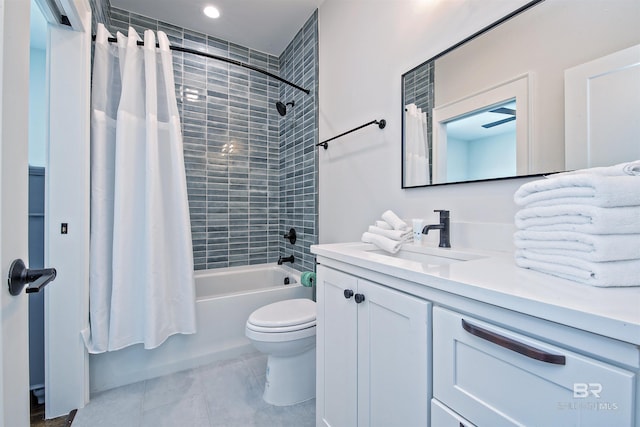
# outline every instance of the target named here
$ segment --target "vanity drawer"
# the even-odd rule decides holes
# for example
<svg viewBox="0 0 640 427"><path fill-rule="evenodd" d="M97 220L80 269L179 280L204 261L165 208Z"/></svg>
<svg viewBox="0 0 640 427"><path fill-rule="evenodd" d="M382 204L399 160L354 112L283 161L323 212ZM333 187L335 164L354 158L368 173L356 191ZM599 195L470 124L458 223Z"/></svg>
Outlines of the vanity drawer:
<svg viewBox="0 0 640 427"><path fill-rule="evenodd" d="M474 425L461 417L436 399L432 399L431 404L431 421L430 425L433 427L475 427Z"/></svg>
<svg viewBox="0 0 640 427"><path fill-rule="evenodd" d="M635 374L615 366L543 342L444 308L436 307L433 311L433 392L435 397L457 413L479 426L632 426L634 421L633 409Z"/></svg>

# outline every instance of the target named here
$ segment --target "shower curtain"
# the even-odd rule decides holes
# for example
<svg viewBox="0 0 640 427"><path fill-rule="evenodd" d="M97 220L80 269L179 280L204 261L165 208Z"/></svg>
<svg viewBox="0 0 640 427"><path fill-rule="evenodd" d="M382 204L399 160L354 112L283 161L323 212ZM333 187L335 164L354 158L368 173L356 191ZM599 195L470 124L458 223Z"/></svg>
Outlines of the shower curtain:
<svg viewBox="0 0 640 427"><path fill-rule="evenodd" d="M413 186L430 184L430 172L428 144L427 122L426 113L422 112L414 103L405 106L405 186Z"/></svg>
<svg viewBox="0 0 640 427"><path fill-rule="evenodd" d="M89 352L94 353L116 350L139 342L149 349L159 346L171 335L196 333L195 298L192 245L180 122L175 95L172 60L167 35L158 31L158 49L154 33L148 29L144 34L144 47L137 46L138 34L130 27L128 37L117 33L117 45L107 42L110 35L101 23L97 29L94 58L91 117L91 222L90 261L90 327L82 332Z"/></svg>

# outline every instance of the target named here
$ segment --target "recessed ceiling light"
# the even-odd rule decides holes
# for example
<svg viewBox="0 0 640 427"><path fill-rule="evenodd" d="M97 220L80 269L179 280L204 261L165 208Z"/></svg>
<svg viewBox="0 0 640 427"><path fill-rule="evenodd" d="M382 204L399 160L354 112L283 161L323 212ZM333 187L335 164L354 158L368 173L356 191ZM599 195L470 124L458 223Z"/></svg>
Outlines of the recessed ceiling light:
<svg viewBox="0 0 640 427"><path fill-rule="evenodd" d="M212 6L206 6L203 11L205 15L211 18L217 18L220 16L220 12L219 11L216 7Z"/></svg>

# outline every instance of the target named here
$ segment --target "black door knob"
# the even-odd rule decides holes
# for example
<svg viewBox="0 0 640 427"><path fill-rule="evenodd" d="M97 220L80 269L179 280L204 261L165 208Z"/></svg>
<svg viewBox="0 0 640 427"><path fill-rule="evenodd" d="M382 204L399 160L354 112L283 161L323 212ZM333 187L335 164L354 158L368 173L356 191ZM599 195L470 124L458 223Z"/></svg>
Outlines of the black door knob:
<svg viewBox="0 0 640 427"><path fill-rule="evenodd" d="M57 274L55 268L39 269L27 269L22 259L15 259L12 263L9 269L8 281L9 291L11 295L15 296L19 295L27 284L33 284L26 289L27 293L39 292L43 287L55 279Z"/></svg>
<svg viewBox="0 0 640 427"><path fill-rule="evenodd" d="M365 296L362 294L355 294L355 302L359 304L360 303L361 303L365 300Z"/></svg>
<svg viewBox="0 0 640 427"><path fill-rule="evenodd" d="M344 293L344 297L347 299L351 298L354 294L353 290L349 289L345 289L343 295Z"/></svg>

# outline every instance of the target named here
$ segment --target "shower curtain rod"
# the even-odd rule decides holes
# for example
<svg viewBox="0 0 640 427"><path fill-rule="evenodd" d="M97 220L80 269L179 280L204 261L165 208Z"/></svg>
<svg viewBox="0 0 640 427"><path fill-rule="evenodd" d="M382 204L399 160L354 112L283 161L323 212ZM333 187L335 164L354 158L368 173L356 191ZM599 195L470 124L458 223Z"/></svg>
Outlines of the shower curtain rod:
<svg viewBox="0 0 640 427"><path fill-rule="evenodd" d="M367 123L350 130L338 135L324 141L316 144L316 146L322 146L325 150L328 149L328 142L336 139L358 130L363 128L372 124L377 124L380 129L384 129L386 125L386 120L382 119L380 120L373 120Z"/></svg>
<svg viewBox="0 0 640 427"><path fill-rule="evenodd" d="M232 64L255 71L259 72L306 93L308 95L310 94L310 90L303 88L276 75L267 71L246 63L232 59L183 47L170 45L170 49L181 52L188 53L213 59L218 60ZM109 36L108 41L112 43L117 42L117 38ZM137 46L144 46L144 41L138 41ZM94 34L91 39L95 41L96 37ZM155 47L160 47L157 43Z"/></svg>

